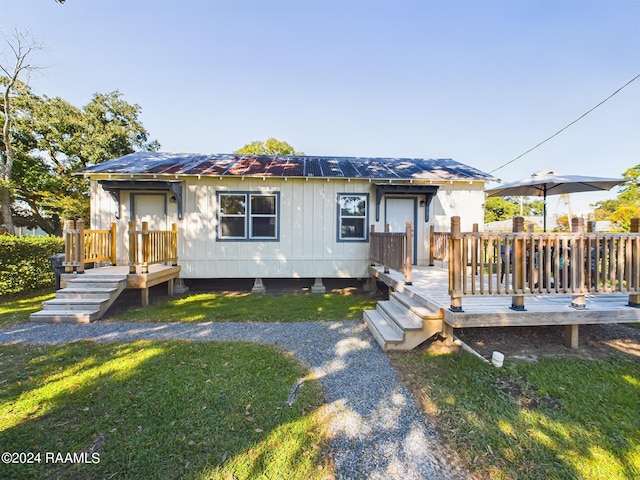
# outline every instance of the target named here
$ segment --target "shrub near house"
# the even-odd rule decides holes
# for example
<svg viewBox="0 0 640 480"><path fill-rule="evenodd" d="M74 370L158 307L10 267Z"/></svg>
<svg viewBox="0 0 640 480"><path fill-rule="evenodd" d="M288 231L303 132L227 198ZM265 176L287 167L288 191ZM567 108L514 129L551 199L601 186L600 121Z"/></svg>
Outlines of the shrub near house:
<svg viewBox="0 0 640 480"><path fill-rule="evenodd" d="M54 284L54 277L49 258L50 256L64 251L64 242L62 238L56 237L18 237L4 234L0 239L0 295L12 294L50 286Z"/></svg>

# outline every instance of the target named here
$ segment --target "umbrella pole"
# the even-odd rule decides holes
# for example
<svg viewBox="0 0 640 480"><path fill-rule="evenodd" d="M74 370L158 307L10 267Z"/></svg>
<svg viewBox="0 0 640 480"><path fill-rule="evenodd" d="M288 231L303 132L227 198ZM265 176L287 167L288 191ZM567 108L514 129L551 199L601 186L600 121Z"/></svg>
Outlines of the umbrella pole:
<svg viewBox="0 0 640 480"><path fill-rule="evenodd" d="M544 189L543 210L543 225L544 231L546 234L547 230L547 206L546 202L547 196L546 188Z"/></svg>

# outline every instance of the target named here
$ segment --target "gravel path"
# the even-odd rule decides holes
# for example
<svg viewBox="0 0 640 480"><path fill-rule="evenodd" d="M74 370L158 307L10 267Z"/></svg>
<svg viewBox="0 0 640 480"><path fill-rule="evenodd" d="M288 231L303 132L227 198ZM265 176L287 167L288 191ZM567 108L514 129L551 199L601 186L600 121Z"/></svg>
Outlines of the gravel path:
<svg viewBox="0 0 640 480"><path fill-rule="evenodd" d="M21 343L54 344L86 339L102 342L121 342L145 339L150 340L186 339L191 340L239 340L277 345L292 353L319 377L324 389L328 405L334 419L331 428L333 432L332 449L337 469L337 479L460 479L466 476L462 470L446 463L446 457L427 418L416 407L408 391L399 379L386 357L360 321L340 322L312 322L281 324L273 323L173 323L167 324L103 322L79 325L71 324L25 324L0 331L0 344Z"/></svg>

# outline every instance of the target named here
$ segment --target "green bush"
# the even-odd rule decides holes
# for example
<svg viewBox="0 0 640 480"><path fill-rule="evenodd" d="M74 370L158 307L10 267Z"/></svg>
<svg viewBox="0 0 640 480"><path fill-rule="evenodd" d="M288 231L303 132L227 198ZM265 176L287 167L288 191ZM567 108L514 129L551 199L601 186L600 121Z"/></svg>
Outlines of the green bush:
<svg viewBox="0 0 640 480"><path fill-rule="evenodd" d="M55 254L64 252L64 240L59 237L18 237L5 235L0 237L0 295L17 293L54 285L55 277L49 257Z"/></svg>

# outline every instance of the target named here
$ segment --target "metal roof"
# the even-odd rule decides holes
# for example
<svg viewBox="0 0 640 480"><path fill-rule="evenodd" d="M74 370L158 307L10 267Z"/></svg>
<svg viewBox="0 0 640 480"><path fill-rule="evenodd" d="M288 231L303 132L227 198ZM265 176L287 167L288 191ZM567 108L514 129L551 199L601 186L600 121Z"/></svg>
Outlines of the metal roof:
<svg viewBox="0 0 640 480"><path fill-rule="evenodd" d="M157 152L138 152L79 170L75 173L91 176L95 174L138 175L200 175L223 176L295 177L346 178L360 178L382 180L404 179L439 180L492 180L492 176L479 170L450 159L371 158L357 157L285 156L221 154L180 154Z"/></svg>

